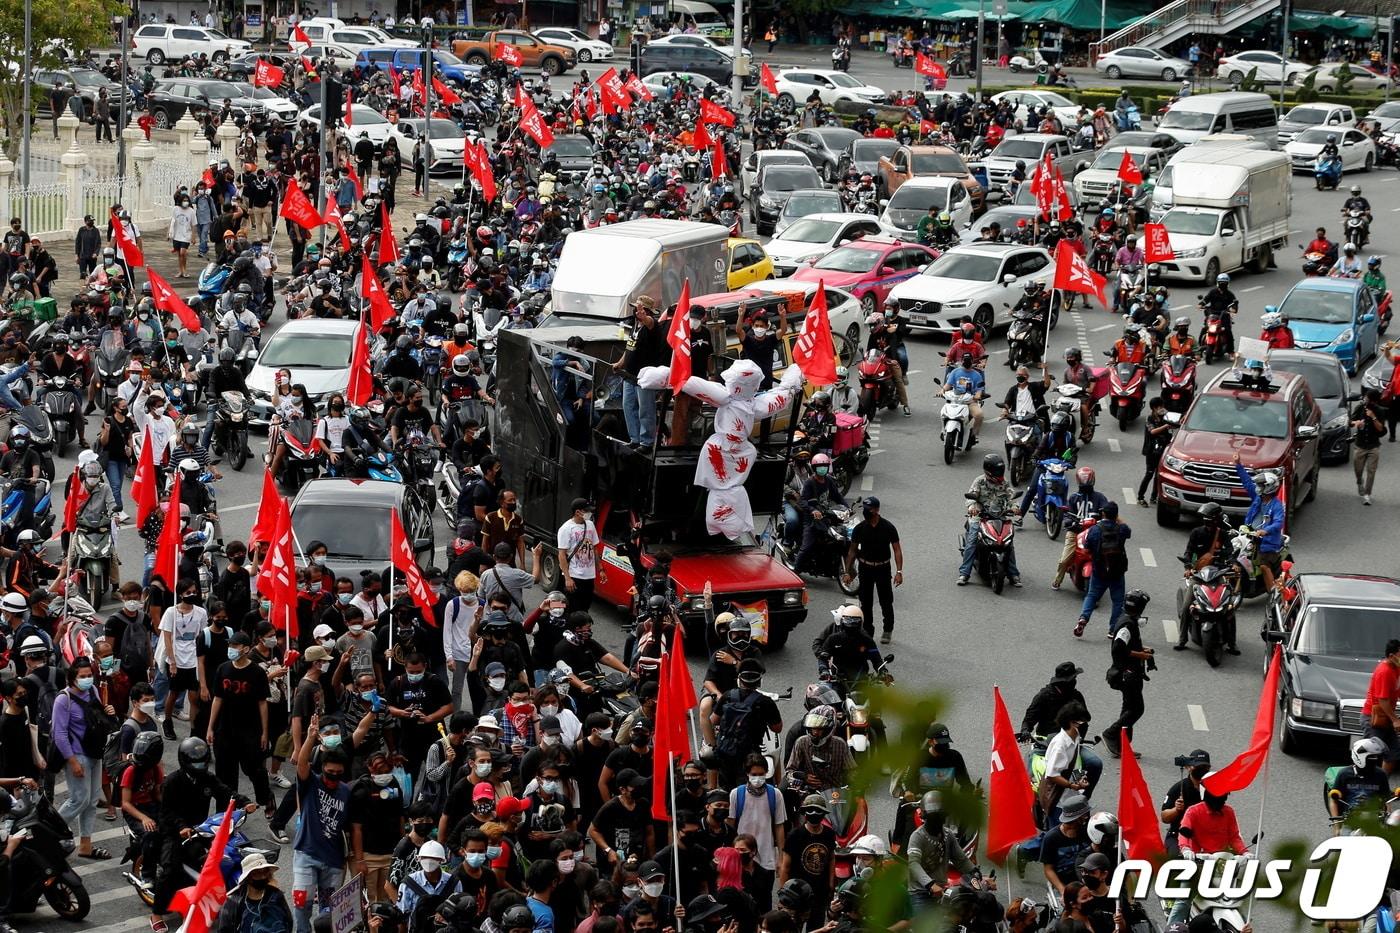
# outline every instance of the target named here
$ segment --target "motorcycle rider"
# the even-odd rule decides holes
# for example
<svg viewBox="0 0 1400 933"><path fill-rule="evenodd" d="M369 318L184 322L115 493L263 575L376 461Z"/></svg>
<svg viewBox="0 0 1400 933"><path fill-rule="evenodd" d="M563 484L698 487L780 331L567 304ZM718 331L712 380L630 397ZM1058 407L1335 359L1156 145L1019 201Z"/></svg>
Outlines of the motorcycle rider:
<svg viewBox="0 0 1400 933"><path fill-rule="evenodd" d="M1093 409L1096 403L1093 399L1092 387L1095 380L1094 374L1083 360L1082 351L1077 347L1068 347L1063 354L1066 366L1061 378L1062 383L1078 385L1083 391L1080 404L1080 439L1088 439Z"/></svg>
<svg viewBox="0 0 1400 933"><path fill-rule="evenodd" d="M1267 470L1253 478L1245 468L1237 451L1232 459L1237 475L1252 501L1244 521L1259 539L1259 560L1266 587L1273 590L1277 585L1276 581L1281 574L1281 555L1286 508L1278 496L1282 484L1277 474Z"/></svg>
<svg viewBox="0 0 1400 933"><path fill-rule="evenodd" d="M973 420L972 437L972 444L975 444L983 423L983 414L980 402L988 396L985 387L985 374L979 369L975 368L973 354L964 353L958 366L948 371L945 381L945 395L956 394L965 394L971 396L967 403Z"/></svg>
<svg viewBox="0 0 1400 933"><path fill-rule="evenodd" d="M1362 196L1362 189L1358 184L1350 187L1350 197L1343 203L1342 210L1344 214L1356 209L1362 212L1368 226L1372 221L1372 209L1368 199Z"/></svg>
<svg viewBox="0 0 1400 933"><path fill-rule="evenodd" d="M50 344L50 352L45 355L39 368L45 381L58 377L66 378L73 384L75 393L82 380L82 365L69 352L69 339L66 334L59 333L55 335ZM86 447L85 430L85 417L76 417L76 429L80 446ZM35 394L35 403L41 402L47 393L47 384L41 384Z"/></svg>
<svg viewBox="0 0 1400 933"><path fill-rule="evenodd" d="M1315 238L1307 244L1303 251L1305 255L1313 253L1321 254L1322 258L1317 262L1318 268L1317 274L1324 274L1338 259L1338 246L1327 238L1325 228L1319 226L1315 231Z"/></svg>
<svg viewBox="0 0 1400 933"><path fill-rule="evenodd" d="M1074 459L1076 448L1075 437L1070 416L1063 412L1056 412L1049 420L1049 430L1044 433L1032 456L1034 466L1019 508L1019 515L1015 522L1020 527L1023 523L1025 514L1039 493L1039 483L1044 471L1040 464L1042 460L1054 458Z"/></svg>
<svg viewBox="0 0 1400 933"><path fill-rule="evenodd" d="M1371 290L1374 298L1378 304L1383 300L1388 289L1385 276L1381 270L1382 260L1380 256L1370 256L1367 261L1367 270L1361 279L1366 287Z"/></svg>
<svg viewBox="0 0 1400 933"><path fill-rule="evenodd" d="M1027 316L1035 323L1039 339L1043 338L1046 324L1050 311L1050 293L1046 288L1044 282L1033 280L1024 284L1024 292L1012 310L1012 318Z"/></svg>
<svg viewBox="0 0 1400 933"><path fill-rule="evenodd" d="M1354 767L1340 771L1327 793L1327 803L1329 812L1334 822L1334 834L1340 834L1342 827L1341 819L1358 805L1369 798L1383 804L1391 795L1389 778L1382 768L1382 762L1388 753L1385 743L1380 739L1373 736L1358 740L1349 752Z"/></svg>
<svg viewBox="0 0 1400 933"><path fill-rule="evenodd" d="M969 319L961 322L957 333L944 357L948 360L948 367L950 371L965 354L971 354L975 365L980 369L984 366L988 354L984 344L983 337L974 323Z"/></svg>
<svg viewBox="0 0 1400 933"><path fill-rule="evenodd" d="M818 537L826 533L828 515L833 503L847 508L849 504L830 477L831 458L822 452L812 458L812 476L805 481L798 495L797 507L803 523L801 542L794 563L794 569L800 572L807 556L817 544Z"/></svg>
<svg viewBox="0 0 1400 933"><path fill-rule="evenodd" d="M1202 784L1202 801L1188 808L1183 816L1179 832L1180 847L1183 857L1190 858L1194 852L1207 853L1232 852L1240 856L1247 852L1248 846L1241 836L1234 810L1227 803L1230 794L1213 795L1206 785L1216 772L1205 775ZM1168 928L1172 923L1185 922L1188 918L1193 898L1183 897L1176 900L1168 917Z"/></svg>
<svg viewBox="0 0 1400 933"><path fill-rule="evenodd" d="M1363 266L1358 256L1355 244L1348 242L1342 246L1342 255L1331 268L1328 272L1328 277L1351 278L1360 278L1363 271Z"/></svg>
<svg viewBox="0 0 1400 933"><path fill-rule="evenodd" d="M1190 319L1186 316L1179 316L1174 320L1172 333L1167 336L1164 346L1168 356L1181 355L1191 357L1195 356L1197 347L1195 339L1190 335Z"/></svg>
<svg viewBox="0 0 1400 933"><path fill-rule="evenodd" d="M874 312L867 319L868 332L867 349L877 349L886 355L886 365L891 371L897 397L905 417L911 417L908 401L907 384L908 355L905 341L910 334L910 326L900 316L897 300L887 297L884 313Z"/></svg>
<svg viewBox="0 0 1400 933"><path fill-rule="evenodd" d="M1218 312L1225 341L1226 353L1233 353L1234 348L1233 327L1233 319L1239 308L1238 300L1229 288L1230 278L1225 272L1216 276L1216 285L1201 298L1201 308L1205 313ZM1319 227L1318 234L1323 236L1323 231ZM1329 248L1336 249L1329 244Z"/></svg>
<svg viewBox="0 0 1400 933"><path fill-rule="evenodd" d="M1124 293L1123 276L1134 277L1145 265L1145 252L1137 244L1137 239L1135 235L1129 234L1115 255L1115 265L1120 275L1119 286L1115 291L1114 303L1113 307L1115 311L1121 309L1123 300L1127 297Z"/></svg>
<svg viewBox="0 0 1400 933"><path fill-rule="evenodd" d="M867 664L871 670L881 668L884 663L874 639L863 631L864 617L860 606L846 605L837 611L835 620L813 644L813 651L819 662L828 662L843 685L848 685L867 672Z"/></svg>
<svg viewBox="0 0 1400 933"><path fill-rule="evenodd" d="M917 234L920 243L941 250L946 249L959 243L959 235L953 224L951 214L945 210L939 210L937 205L930 207L929 214L919 222Z"/></svg>
<svg viewBox="0 0 1400 933"><path fill-rule="evenodd" d="M963 850L954 828L947 826L941 791L929 790L921 798L919 806L923 824L910 835L906 853L908 860L908 894L916 912L937 906L947 888L950 870L955 870L965 878L970 878L976 871L976 866Z"/></svg>
<svg viewBox="0 0 1400 933"><path fill-rule="evenodd" d="M1092 468L1080 467L1075 472L1078 489L1068 497L1064 513L1064 544L1052 588L1059 589L1070 566L1078 546L1078 532L1097 521L1098 517L1108 500L1106 496L1095 489L1096 475Z"/></svg>
<svg viewBox="0 0 1400 933"><path fill-rule="evenodd" d="M1131 363L1141 367L1146 365L1146 348L1141 339L1140 329L1134 325L1130 325L1124 329L1123 335L1107 353L1111 361L1116 364L1123 363Z"/></svg>
<svg viewBox="0 0 1400 933"><path fill-rule="evenodd" d="M797 739L788 757L785 767L787 774L801 773L806 775L806 785L813 790L841 789L847 786L849 773L854 769L856 763L844 738L834 733L837 720L836 709L823 704L807 712L803 718L804 734Z"/></svg>
<svg viewBox="0 0 1400 933"><path fill-rule="evenodd" d="M983 459L983 471L964 496L975 505L970 506L964 535L962 559L956 584L963 587L969 583L975 560L979 530L978 516L983 512L1004 516L1019 516L1020 510L1014 503L1014 491L1005 478L1005 462L999 454L987 454ZM1016 587L1022 586L1016 560L1014 544L1007 552L1007 572L1009 582Z"/></svg>
<svg viewBox="0 0 1400 933"><path fill-rule="evenodd" d="M1267 312L1261 316L1261 333L1260 338L1266 342L1271 349L1293 349L1296 344L1291 330L1280 313L1276 311Z"/></svg>
<svg viewBox="0 0 1400 933"><path fill-rule="evenodd" d="M245 398L249 395L244 372L235 363L235 353L232 348L225 346L219 350L217 366L208 373L208 397L210 402L207 406L206 419L199 441L201 447L209 450L215 425L215 416L224 392L237 392L243 394Z"/></svg>

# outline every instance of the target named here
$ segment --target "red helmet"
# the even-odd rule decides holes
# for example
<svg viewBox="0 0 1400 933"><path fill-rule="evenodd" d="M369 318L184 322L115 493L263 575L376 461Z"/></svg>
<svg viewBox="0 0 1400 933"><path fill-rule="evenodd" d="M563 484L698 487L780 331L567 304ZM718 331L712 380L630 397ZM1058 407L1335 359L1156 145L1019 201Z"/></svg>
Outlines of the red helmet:
<svg viewBox="0 0 1400 933"><path fill-rule="evenodd" d="M966 337L971 338L975 336L976 329L975 326L972 322L963 322L961 325L962 334Z"/></svg>
<svg viewBox="0 0 1400 933"><path fill-rule="evenodd" d="M1083 486L1090 486L1094 485L1096 478L1095 471L1089 467L1082 467L1076 470L1076 478L1078 483Z"/></svg>
<svg viewBox="0 0 1400 933"><path fill-rule="evenodd" d="M1028 221L1024 218L1022 218L1017 221L1017 226L1020 228L1024 228L1028 226Z"/></svg>

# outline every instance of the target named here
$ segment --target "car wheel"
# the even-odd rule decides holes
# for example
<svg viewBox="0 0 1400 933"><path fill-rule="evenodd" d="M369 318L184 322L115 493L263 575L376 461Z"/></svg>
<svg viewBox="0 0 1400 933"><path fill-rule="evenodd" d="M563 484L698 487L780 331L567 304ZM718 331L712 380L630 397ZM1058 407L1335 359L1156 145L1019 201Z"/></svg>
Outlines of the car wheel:
<svg viewBox="0 0 1400 933"><path fill-rule="evenodd" d="M557 58L552 57L544 60L541 66L541 70L546 74L552 77L561 74L563 70L563 62Z"/></svg>
<svg viewBox="0 0 1400 933"><path fill-rule="evenodd" d="M218 63L223 63L227 61L229 57L228 53L225 51L216 51L211 57L213 62Z"/></svg>
<svg viewBox="0 0 1400 933"><path fill-rule="evenodd" d="M837 173L834 166L827 162L823 167L822 172L823 180L831 185L837 183Z"/></svg>
<svg viewBox="0 0 1400 933"><path fill-rule="evenodd" d="M995 316L994 311L991 305L982 305L976 311L973 316L973 323L986 335L990 338L995 322Z"/></svg>
<svg viewBox="0 0 1400 933"><path fill-rule="evenodd" d="M1293 732L1285 721L1280 729L1279 742L1280 751L1289 755L1298 755L1302 750L1301 744L1297 735Z"/></svg>
<svg viewBox="0 0 1400 933"><path fill-rule="evenodd" d="M1156 519L1158 526L1166 528L1173 528L1177 526L1178 522L1178 515L1177 511L1165 505L1159 500L1156 510Z"/></svg>
<svg viewBox="0 0 1400 933"><path fill-rule="evenodd" d="M154 124L156 128L163 129L168 129L171 124L170 114L162 109L154 111Z"/></svg>
<svg viewBox="0 0 1400 933"><path fill-rule="evenodd" d="M1122 77L1122 69L1115 65L1110 65L1105 69L1105 74L1108 78L1116 80Z"/></svg>
<svg viewBox="0 0 1400 933"><path fill-rule="evenodd" d="M861 313L863 317L867 317L878 309L876 297L873 291L863 296L860 300ZM853 324L851 327L856 328L858 325Z"/></svg>
<svg viewBox="0 0 1400 933"><path fill-rule="evenodd" d="M1173 68L1164 68L1161 74L1161 80L1165 82L1173 82L1177 80L1177 71Z"/></svg>
<svg viewBox="0 0 1400 933"><path fill-rule="evenodd" d="M479 52L474 52L465 59L465 63L474 65L483 66L487 64L488 60L486 56Z"/></svg>
<svg viewBox="0 0 1400 933"><path fill-rule="evenodd" d="M1228 81L1233 84L1237 84L1242 82L1244 78L1244 73L1237 69L1234 69L1229 72L1227 76Z"/></svg>
<svg viewBox="0 0 1400 933"><path fill-rule="evenodd" d="M581 62L591 62L593 58L592 52L585 48L578 51L578 60Z"/></svg>
<svg viewBox="0 0 1400 933"><path fill-rule="evenodd" d="M1364 172L1370 172L1374 166L1375 157L1373 153L1368 153L1365 158L1363 169Z"/></svg>
<svg viewBox="0 0 1400 933"><path fill-rule="evenodd" d="M159 66L165 62L165 55L160 49L151 49L146 56L148 62L152 65Z"/></svg>
<svg viewBox="0 0 1400 933"><path fill-rule="evenodd" d="M791 93L784 92L779 94L777 100L779 105L784 106L790 106L795 104L795 101Z"/></svg>
<svg viewBox="0 0 1400 933"><path fill-rule="evenodd" d="M1220 272L1220 263L1218 258L1213 258L1207 263L1205 278L1205 282L1213 285Z"/></svg>

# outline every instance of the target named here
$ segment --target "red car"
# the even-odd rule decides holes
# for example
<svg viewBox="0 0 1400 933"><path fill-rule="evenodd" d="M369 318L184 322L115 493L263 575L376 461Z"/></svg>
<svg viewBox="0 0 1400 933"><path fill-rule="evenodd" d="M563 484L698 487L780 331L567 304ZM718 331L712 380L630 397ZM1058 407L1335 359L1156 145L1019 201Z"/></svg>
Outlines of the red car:
<svg viewBox="0 0 1400 933"><path fill-rule="evenodd" d="M881 309L886 296L894 286L918 274L921 269L939 256L937 251L921 245L881 236L866 236L836 248L812 264L803 266L791 276L792 280L810 282L823 281L828 285L843 288L858 299L865 314Z"/></svg>

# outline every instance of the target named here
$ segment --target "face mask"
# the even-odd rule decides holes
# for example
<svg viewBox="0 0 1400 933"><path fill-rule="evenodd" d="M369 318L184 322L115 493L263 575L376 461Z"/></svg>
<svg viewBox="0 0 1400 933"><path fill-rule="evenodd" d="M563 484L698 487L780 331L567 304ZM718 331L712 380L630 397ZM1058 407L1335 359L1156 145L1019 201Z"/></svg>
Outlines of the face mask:
<svg viewBox="0 0 1400 933"><path fill-rule="evenodd" d="M327 558L323 555L315 555L311 557L311 562L315 564L320 566L324 566Z"/></svg>
<svg viewBox="0 0 1400 933"><path fill-rule="evenodd" d="M820 466L815 468L816 475L821 476L827 476L829 472L829 467L824 466Z"/></svg>
<svg viewBox="0 0 1400 933"><path fill-rule="evenodd" d="M541 716L544 717L553 716L557 715L559 708L557 704L549 704L547 705L542 705L539 710Z"/></svg>
<svg viewBox="0 0 1400 933"><path fill-rule="evenodd" d="M413 673L409 671L406 675L406 679L408 683L417 683L422 681L424 676L424 672Z"/></svg>
<svg viewBox="0 0 1400 933"><path fill-rule="evenodd" d="M350 634L360 634L363 630L363 624L352 624L348 626Z"/></svg>
<svg viewBox="0 0 1400 933"><path fill-rule="evenodd" d="M486 856L490 861L500 857L503 850L501 846L496 846L488 845L486 853Z"/></svg>
<svg viewBox="0 0 1400 933"><path fill-rule="evenodd" d="M394 778L390 772L385 774L375 774L371 776L373 783L381 787L387 787L393 782Z"/></svg>
<svg viewBox="0 0 1400 933"><path fill-rule="evenodd" d="M337 601L340 606L348 606L353 598L353 594L347 593L339 593L337 596Z"/></svg>
<svg viewBox="0 0 1400 933"><path fill-rule="evenodd" d="M424 872L430 873L435 872L441 867L441 860L434 858L419 858L420 866Z"/></svg>
<svg viewBox="0 0 1400 933"><path fill-rule="evenodd" d="M566 631L563 634L566 641L574 645L579 645L582 641L582 637L577 632L571 631Z"/></svg>
<svg viewBox="0 0 1400 933"><path fill-rule="evenodd" d="M499 691L504 688L506 679L503 677L493 677L488 679L488 684L492 690Z"/></svg>
<svg viewBox="0 0 1400 933"><path fill-rule="evenodd" d="M129 383L133 385L139 384L141 380L141 376L138 374L131 374L128 378Z"/></svg>
<svg viewBox="0 0 1400 933"><path fill-rule="evenodd" d="M154 717L156 712L156 704L152 701L148 701L140 704L138 708L145 715L149 717Z"/></svg>
<svg viewBox="0 0 1400 933"><path fill-rule="evenodd" d="M614 730L610 728L598 731L598 737L603 741L612 741L614 734Z"/></svg>
<svg viewBox="0 0 1400 933"><path fill-rule="evenodd" d="M480 868L487 862L487 853L483 852L470 852L465 854L464 860L467 865L472 868Z"/></svg>
<svg viewBox="0 0 1400 933"><path fill-rule="evenodd" d="M558 745L560 741L560 737L556 735L552 735L546 734L541 737L540 742L541 746L546 747L554 747Z"/></svg>
<svg viewBox="0 0 1400 933"><path fill-rule="evenodd" d="M308 591L313 594L321 592L323 586L322 582L319 581L308 585Z"/></svg>
<svg viewBox="0 0 1400 933"><path fill-rule="evenodd" d="M657 882L655 883L649 883L642 885L642 890L645 895L649 897L658 897L664 889L664 882Z"/></svg>
<svg viewBox="0 0 1400 933"><path fill-rule="evenodd" d="M242 554L237 554L235 555L230 555L229 558L230 563L235 566L242 566L246 559L246 555Z"/></svg>
<svg viewBox="0 0 1400 933"><path fill-rule="evenodd" d="M769 330L765 327L754 327L752 330L754 337L759 338L765 337Z"/></svg>
<svg viewBox="0 0 1400 933"><path fill-rule="evenodd" d="M316 668L319 673L323 674L329 671L331 664L327 661L326 661L316 663Z"/></svg>
<svg viewBox="0 0 1400 933"><path fill-rule="evenodd" d="M565 615L566 609L562 607L553 607L549 609L549 614L552 619L562 619Z"/></svg>
<svg viewBox="0 0 1400 933"><path fill-rule="evenodd" d="M270 649L275 649L279 643L275 636L273 637L269 637L262 639L263 646Z"/></svg>
<svg viewBox="0 0 1400 933"><path fill-rule="evenodd" d="M170 348L174 348L178 346L178 340L166 340L166 346Z"/></svg>
<svg viewBox="0 0 1400 933"><path fill-rule="evenodd" d="M242 655L241 651L235 647L231 647L227 649L228 661L236 661L240 659Z"/></svg>
<svg viewBox="0 0 1400 933"><path fill-rule="evenodd" d="M335 749L341 746L342 737L338 734L322 735L321 742L322 746L327 749Z"/></svg>
<svg viewBox="0 0 1400 933"><path fill-rule="evenodd" d="M335 646L335 639L331 638L332 639L325 639L320 642L321 646L327 650L332 650Z"/></svg>
<svg viewBox="0 0 1400 933"><path fill-rule="evenodd" d="M89 477L84 479L84 483L87 488L92 489L98 485L99 479L95 477Z"/></svg>
<svg viewBox="0 0 1400 933"><path fill-rule="evenodd" d="M360 698L368 702L373 702L378 699L377 690L373 689L367 691L363 691L359 693Z"/></svg>
<svg viewBox="0 0 1400 933"><path fill-rule="evenodd" d="M561 874L569 874L574 871L576 863L576 859L560 859L556 863Z"/></svg>
<svg viewBox="0 0 1400 933"><path fill-rule="evenodd" d="M80 677L76 679L75 686L81 691L89 690L93 686L94 678L90 676L88 677Z"/></svg>
<svg viewBox="0 0 1400 933"><path fill-rule="evenodd" d="M268 600L260 600L259 605L260 609L264 612L270 611L271 607L271 602Z"/></svg>
<svg viewBox="0 0 1400 933"><path fill-rule="evenodd" d="M622 892L624 899L629 901L634 900L641 895L641 887L634 884L623 886Z"/></svg>
<svg viewBox="0 0 1400 933"><path fill-rule="evenodd" d="M102 659L99 661L102 672L109 672L115 669L117 660L115 657L107 657Z"/></svg>
<svg viewBox="0 0 1400 933"><path fill-rule="evenodd" d="M756 789L762 788L766 783L766 778L761 775L751 775L748 779L749 786Z"/></svg>
<svg viewBox="0 0 1400 933"><path fill-rule="evenodd" d="M559 782L556 780L548 780L542 782L541 787L546 793L555 794L559 792Z"/></svg>
<svg viewBox="0 0 1400 933"><path fill-rule="evenodd" d="M480 778L485 778L491 773L492 767L491 762L484 762L474 765L474 771L475 775Z"/></svg>

